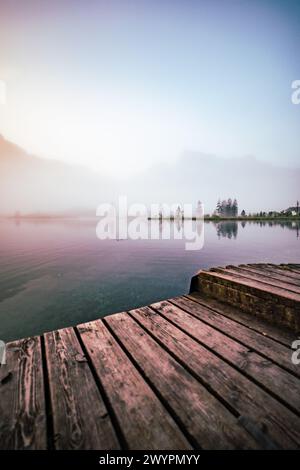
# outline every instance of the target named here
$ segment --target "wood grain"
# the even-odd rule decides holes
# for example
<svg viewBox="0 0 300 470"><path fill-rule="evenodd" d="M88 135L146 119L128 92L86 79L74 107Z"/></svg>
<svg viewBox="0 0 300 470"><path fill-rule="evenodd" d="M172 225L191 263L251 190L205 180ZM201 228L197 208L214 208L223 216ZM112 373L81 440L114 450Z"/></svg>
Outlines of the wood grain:
<svg viewBox="0 0 300 470"><path fill-rule="evenodd" d="M291 359L291 343L300 336L300 264L250 264L202 271L193 278L190 294L156 303L151 306L113 315L104 319L48 333L43 336L14 341L7 345L7 364L0 366L0 449L97 449L101 450L128 449L180 450L199 449L300 449L300 373L298 365L293 365Z"/></svg>
<svg viewBox="0 0 300 470"><path fill-rule="evenodd" d="M299 303L300 301L300 294L290 292L285 289L274 286L268 285L258 280L253 280L247 279L241 275L223 272L221 273L214 270L219 268L213 268L209 271L202 271L201 276L209 278L216 281L224 282L225 284L229 283L238 283L241 288L244 288L245 291L249 290L249 292L257 293L260 296L267 299L275 298L284 303L291 305L296 302Z"/></svg>
<svg viewBox="0 0 300 470"><path fill-rule="evenodd" d="M294 292L295 293L300 294L300 287L294 284L287 282L286 279L271 278L267 276L262 272L258 273L251 272L247 270L240 267L234 267L228 266L225 268L214 268L214 272L225 273L223 274L235 275L239 278L243 278L259 282L263 285L272 286L280 288L290 292Z"/></svg>
<svg viewBox="0 0 300 470"><path fill-rule="evenodd" d="M213 268L209 271L202 271L192 278L190 292L198 291L203 294L239 308L272 324L285 328L289 328L295 332L300 332L300 294L296 293L258 281L246 278L236 274L215 272Z"/></svg>
<svg viewBox="0 0 300 470"><path fill-rule="evenodd" d="M293 277L287 276L285 271L278 269L270 269L266 266L260 266L262 267L256 266L255 267L248 265L241 265L237 267L231 265L226 267L232 269L240 271L240 270L246 273L252 273L259 277L262 276L265 278L281 281L293 286L300 286L300 281L297 277Z"/></svg>
<svg viewBox="0 0 300 470"><path fill-rule="evenodd" d="M37 450L46 449L47 444L45 400L41 353L41 345L40 338L34 337L12 342L7 345L6 365L0 366L0 449L24 449Z"/></svg>
<svg viewBox="0 0 300 470"><path fill-rule="evenodd" d="M129 449L158 449L162 450L175 449L190 449L191 446L173 419L169 414L153 391L145 381L103 323L101 320L80 325L78 329L93 364L117 419Z"/></svg>
<svg viewBox="0 0 300 470"><path fill-rule="evenodd" d="M267 271L271 273L277 273L284 276L288 279L291 279L299 281L300 280L298 271L296 269L296 272L282 265L266 264L250 264L249 266L256 269L257 268Z"/></svg>
<svg viewBox="0 0 300 470"><path fill-rule="evenodd" d="M252 348L247 347L232 339L207 324L196 318L180 308L182 307L189 311L189 305L179 299L175 299L172 303L165 301L154 304L152 307L174 324L182 329L205 346L216 352L239 370L266 388L273 394L286 403L300 414L300 379L295 377L291 374L267 359L254 352Z"/></svg>
<svg viewBox="0 0 300 470"><path fill-rule="evenodd" d="M256 426L274 446L286 448L300 448L300 423L298 417L284 406L265 392L235 369L222 360L206 348L195 342L194 346L191 350L191 338L170 323L149 307L145 307L131 311L132 316L140 323L181 362L186 364L190 371L202 381L241 416L247 416L254 422Z"/></svg>
<svg viewBox="0 0 300 470"><path fill-rule="evenodd" d="M47 366L48 370L54 434L54 448L59 449L107 449L119 449L119 444L108 413L93 377L87 361L73 329L69 328L45 334L45 343Z"/></svg>
<svg viewBox="0 0 300 470"><path fill-rule="evenodd" d="M235 322L217 313L186 298L177 298L172 300L172 302L188 311L201 320L205 322L234 339L256 352L273 361L282 367L290 371L300 377L300 371L298 366L292 363L291 358L291 348L282 345L269 338L267 338L246 327Z"/></svg>
<svg viewBox="0 0 300 470"><path fill-rule="evenodd" d="M144 373L167 403L172 413L179 418L184 427L197 443L199 447L207 449L228 449L257 448L258 444L238 423L237 418L192 376L135 322L132 318L125 314L120 314L107 317L106 321L115 333ZM192 340L190 347L194 348Z"/></svg>
<svg viewBox="0 0 300 470"><path fill-rule="evenodd" d="M268 337L290 348L291 345L295 338L295 333L288 329L279 328L276 326L270 324L257 317L250 315L238 308L221 302L215 299L204 296L197 292L183 296L204 306L217 313L233 320L238 323L243 325L252 330L257 332L265 337Z"/></svg>

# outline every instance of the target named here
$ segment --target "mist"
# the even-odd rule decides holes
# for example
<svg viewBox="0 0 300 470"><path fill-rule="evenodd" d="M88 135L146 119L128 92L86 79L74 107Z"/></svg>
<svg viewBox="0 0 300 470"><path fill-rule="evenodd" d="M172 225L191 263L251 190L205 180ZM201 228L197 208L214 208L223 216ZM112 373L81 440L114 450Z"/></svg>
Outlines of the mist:
<svg viewBox="0 0 300 470"><path fill-rule="evenodd" d="M105 176L81 166L71 165L30 155L21 148L1 137L0 142L0 215L12 215L18 212L23 215L34 214L95 215L97 206L103 202L116 202L119 195L127 195L129 202L152 203L192 203L196 205L198 200L202 200L206 212L212 212L218 200L230 197L238 199L240 211L281 210L293 205L299 196L300 169L282 168L258 161L254 157L234 158L223 158L198 152L185 152L175 163L155 165L149 170L122 181Z"/></svg>

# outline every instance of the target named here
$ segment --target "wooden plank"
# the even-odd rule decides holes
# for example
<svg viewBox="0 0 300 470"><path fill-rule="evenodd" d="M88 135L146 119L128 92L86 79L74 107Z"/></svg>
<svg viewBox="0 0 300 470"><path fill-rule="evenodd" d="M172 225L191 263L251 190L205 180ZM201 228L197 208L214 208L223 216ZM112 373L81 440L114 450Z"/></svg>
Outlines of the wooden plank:
<svg viewBox="0 0 300 470"><path fill-rule="evenodd" d="M239 323L265 336L273 339L288 347L290 347L295 338L295 333L293 333L288 329L278 328L278 326L274 326L258 318L248 314L237 308L223 303L215 299L204 296L197 292L184 296L214 311Z"/></svg>
<svg viewBox="0 0 300 470"><path fill-rule="evenodd" d="M43 375L42 365L41 344L39 337L34 337L12 342L7 344L6 365L0 366L0 448L8 450L26 450L24 449L37 450L46 449L47 444L46 425L46 418Z"/></svg>
<svg viewBox="0 0 300 470"><path fill-rule="evenodd" d="M286 266L286 267L299 270L300 272L300 264L298 263L281 263L280 265Z"/></svg>
<svg viewBox="0 0 300 470"><path fill-rule="evenodd" d="M285 281L279 280L273 277L273 278L264 275L263 272L257 273L246 270L240 267L230 266L225 267L227 268L214 268L214 271L226 274L231 274L236 275L252 280L260 282L263 284L269 285L281 288L295 293L300 294L300 287L296 285L291 284Z"/></svg>
<svg viewBox="0 0 300 470"><path fill-rule="evenodd" d="M267 267L270 269L276 269L281 270L281 272L285 275L289 277L293 277L297 279L299 279L299 272L297 269L293 269L293 268L289 266L284 264L276 265L270 263L266 265L262 264L263 263L259 263L255 265L257 265L263 267Z"/></svg>
<svg viewBox="0 0 300 470"><path fill-rule="evenodd" d="M44 335L52 412L54 433L54 443L55 449L63 450L82 449L92 449L107 450L120 448L110 417L95 382L87 361L73 329L68 328L56 331Z"/></svg>
<svg viewBox="0 0 300 470"><path fill-rule="evenodd" d="M267 271L271 273L277 273L289 279L299 281L299 278L298 273L296 273L287 269L284 269L284 267L280 265L266 264L265 265L259 264L252 264L246 266L251 266L251 268L259 268Z"/></svg>
<svg viewBox="0 0 300 470"><path fill-rule="evenodd" d="M105 320L150 381L171 409L171 413L176 415L188 433L196 442L198 448L213 449L233 449L258 448L257 442L239 425L235 416L227 409L202 385L192 376L154 340L130 317L126 314L109 315ZM193 348L193 341L190 346Z"/></svg>
<svg viewBox="0 0 300 470"><path fill-rule="evenodd" d="M191 313L201 320L205 322L234 339L263 356L273 361L282 367L290 371L300 377L300 371L298 366L293 364L291 360L291 356L292 350L269 338L263 336L250 329L231 320L207 308L188 299L179 297L171 300L172 302Z"/></svg>
<svg viewBox="0 0 300 470"><path fill-rule="evenodd" d="M87 323L78 326L78 330L106 394L126 441L128 448L133 449L155 449L159 450L176 449L190 449L191 446L178 426L149 386L145 381L101 320ZM128 331L128 336L132 333Z"/></svg>
<svg viewBox="0 0 300 470"><path fill-rule="evenodd" d="M167 319L187 333L202 344L218 354L257 383L261 385L287 404L300 414L300 379L295 377L278 366L257 353L227 336L181 309L181 304L185 309L187 304L174 300L175 305L166 301L156 303L151 306Z"/></svg>
<svg viewBox="0 0 300 470"><path fill-rule="evenodd" d="M208 296L212 297L239 308L255 316L259 316L272 324L289 328L296 332L300 331L300 301L299 303L300 294L295 293L276 287L264 284L235 275L222 274L211 271L203 271L192 278L190 292L198 291Z"/></svg>
<svg viewBox="0 0 300 470"><path fill-rule="evenodd" d="M282 281L289 284L290 285L296 286L300 286L300 280L290 277L286 276L284 272L279 270L274 271L276 270L268 269L263 266L258 267L254 267L247 265L241 265L237 267L230 265L225 267L227 268L236 269L239 271L241 270L246 273L251 273L271 279Z"/></svg>
<svg viewBox="0 0 300 470"><path fill-rule="evenodd" d="M234 282L246 287L254 289L260 292L263 296L270 297L270 294L276 298L284 302L285 301L289 302L290 301L300 303L300 294L291 292L286 290L285 288L281 288L267 284L259 280L248 279L238 274L228 273L224 270L221 272L217 271L218 268L213 268L208 272L204 272L200 274L213 276L217 279Z"/></svg>
<svg viewBox="0 0 300 470"><path fill-rule="evenodd" d="M146 307L131 312L134 318L140 323L167 349L192 372L216 394L230 406L240 414L240 422L244 423L249 419L258 435L264 436L270 447L286 448L300 448L300 422L296 415L232 367L197 342L191 350L191 338L150 308Z"/></svg>
<svg viewBox="0 0 300 470"><path fill-rule="evenodd" d="M294 265L289 265L283 264L285 265L280 265L280 267L288 271L289 272L295 273L300 279L300 271L298 267Z"/></svg>

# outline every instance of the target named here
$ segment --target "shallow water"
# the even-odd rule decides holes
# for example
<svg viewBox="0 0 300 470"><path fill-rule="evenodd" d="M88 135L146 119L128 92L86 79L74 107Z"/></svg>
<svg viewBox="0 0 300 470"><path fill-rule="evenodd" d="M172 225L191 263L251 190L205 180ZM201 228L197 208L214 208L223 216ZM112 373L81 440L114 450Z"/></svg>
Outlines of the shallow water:
<svg viewBox="0 0 300 470"><path fill-rule="evenodd" d="M125 310L188 292L191 278L199 269L221 265L254 262L300 262L300 248L299 223L268 224L229 222L204 224L204 247L195 251L186 251L184 240L99 240L96 236L96 220L15 220L1 219L0 224L0 339L7 341L95 319L106 314ZM158 227L161 232L166 221ZM157 220L147 224L160 224ZM175 231L179 232L183 228L178 226Z"/></svg>

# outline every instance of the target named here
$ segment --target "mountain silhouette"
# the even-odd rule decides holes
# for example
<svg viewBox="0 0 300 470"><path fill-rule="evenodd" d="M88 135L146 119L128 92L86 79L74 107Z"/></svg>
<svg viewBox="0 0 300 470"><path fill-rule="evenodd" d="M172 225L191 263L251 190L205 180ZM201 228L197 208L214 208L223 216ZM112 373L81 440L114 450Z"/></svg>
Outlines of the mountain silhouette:
<svg viewBox="0 0 300 470"><path fill-rule="evenodd" d="M99 174L79 166L66 164L58 161L36 157L27 153L21 148L0 136L0 214L12 214L18 211L23 214L34 213L55 213L76 212L80 213L88 210L95 216L95 209L100 202L111 194L113 185Z"/></svg>

